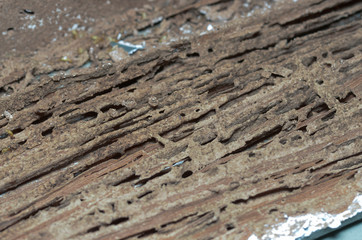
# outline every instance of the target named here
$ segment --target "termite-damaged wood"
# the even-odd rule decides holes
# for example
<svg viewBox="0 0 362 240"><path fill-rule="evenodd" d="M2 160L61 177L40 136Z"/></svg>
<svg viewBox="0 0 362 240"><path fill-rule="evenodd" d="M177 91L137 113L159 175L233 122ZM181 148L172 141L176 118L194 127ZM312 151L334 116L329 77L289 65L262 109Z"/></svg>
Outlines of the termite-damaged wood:
<svg viewBox="0 0 362 240"><path fill-rule="evenodd" d="M242 18L242 2L204 1L170 10L154 35L161 38L168 29L192 19L198 27L202 25L199 15L212 17L217 8L225 9L222 16L230 16L229 23L217 30L151 48L119 62L112 62L109 57L102 57L102 43L96 44L88 39L81 39L72 45L82 44L93 47L99 55L86 57L82 63L90 59L99 65L88 69L78 68L81 63L55 63L59 66L73 66L71 73L50 77L46 74L55 69L32 69L32 74L39 74L39 80L18 86L29 72L12 73L2 78L0 87L5 90L12 86L16 91L0 98L0 112L8 111L13 118L3 116L0 120L0 146L2 150L0 164L0 239L132 239L144 237L158 239L205 239L220 237L246 239L252 234L262 236L268 227L283 219L285 215L294 216L321 211L337 213L346 209L356 195L362 191L361 126L362 70L361 66L362 52L361 4L356 1L310 1L295 3L289 2L249 18ZM127 23L140 30L152 25L147 19ZM163 11L160 3L153 16Z"/></svg>

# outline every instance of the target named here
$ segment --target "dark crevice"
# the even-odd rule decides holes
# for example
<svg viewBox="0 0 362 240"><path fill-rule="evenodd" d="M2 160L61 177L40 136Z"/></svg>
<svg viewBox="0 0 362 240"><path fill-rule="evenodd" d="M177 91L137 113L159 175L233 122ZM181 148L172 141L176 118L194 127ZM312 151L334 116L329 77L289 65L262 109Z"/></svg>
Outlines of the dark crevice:
<svg viewBox="0 0 362 240"><path fill-rule="evenodd" d="M312 168L311 167L310 172L313 172L320 171L320 170L335 164L338 162L354 157L357 157L361 155L362 153L362 152L357 152L357 153L341 158L335 160L330 162L326 162L326 164L318 166L319 167Z"/></svg>
<svg viewBox="0 0 362 240"><path fill-rule="evenodd" d="M355 55L352 53L348 53L344 55L340 58L343 60L347 60L353 58Z"/></svg>
<svg viewBox="0 0 362 240"><path fill-rule="evenodd" d="M278 208L273 208L269 210L268 214L273 214L274 212L278 212Z"/></svg>
<svg viewBox="0 0 362 240"><path fill-rule="evenodd" d="M36 125L46 121L47 120L51 117L52 117L53 113L47 113L49 114L45 113L46 114L41 113L37 113L37 114L39 117L38 119L32 122L32 124Z"/></svg>
<svg viewBox="0 0 362 240"><path fill-rule="evenodd" d="M265 114L275 107L276 106L282 102L280 99L279 101L271 102L266 106L264 107L258 108L259 115L260 114Z"/></svg>
<svg viewBox="0 0 362 240"><path fill-rule="evenodd" d="M260 143L266 143L268 142L281 132L282 128L282 127L280 124L272 129L255 137L248 141L246 141L244 146L224 156L225 157L229 155L239 153L249 149L253 149ZM227 144L230 142L227 140L221 143L225 144ZM233 136L229 137L232 138L232 137Z"/></svg>
<svg viewBox="0 0 362 240"><path fill-rule="evenodd" d="M299 188L284 187L281 187L277 188L265 191L250 197L246 199L238 199L231 202L236 205L241 204L246 204L248 201L253 200L275 194L286 193L284 192L290 193Z"/></svg>
<svg viewBox="0 0 362 240"><path fill-rule="evenodd" d="M194 133L194 129L192 126L191 128L183 130L182 132L175 135L170 136L169 139L174 142L177 142L193 134Z"/></svg>
<svg viewBox="0 0 362 240"><path fill-rule="evenodd" d="M56 167L47 167L42 170L43 171L38 171L39 174L25 177L24 181L20 182L16 183L18 184L13 183L9 184L11 187L4 187L2 191L0 191L0 194L7 193L5 192L11 191L30 182L34 181L43 177L49 174L49 173L57 171L69 165L70 163L75 162L82 158L88 154L108 145L110 145L117 141L116 139L111 139L98 144L87 151L83 153L77 153L80 155L77 155L63 161L63 163L59 163ZM94 163L92 166L96 164L98 163Z"/></svg>
<svg viewBox="0 0 362 240"><path fill-rule="evenodd" d="M154 77L161 72L165 70L164 69L165 67L161 65L162 66L158 66L157 70L155 72Z"/></svg>
<svg viewBox="0 0 362 240"><path fill-rule="evenodd" d="M229 231L235 228L233 224L231 223L227 223L229 224L225 224L225 227L227 231Z"/></svg>
<svg viewBox="0 0 362 240"><path fill-rule="evenodd" d="M215 86L208 90L208 92L207 97L211 98L219 94L227 92L234 88L234 83L225 83Z"/></svg>
<svg viewBox="0 0 362 240"><path fill-rule="evenodd" d="M140 199L152 193L154 191L146 191L146 192L138 196L137 198Z"/></svg>
<svg viewBox="0 0 362 240"><path fill-rule="evenodd" d="M112 221L109 225L117 225L121 223L125 222L129 220L129 217L121 217L117 218L113 220Z"/></svg>
<svg viewBox="0 0 362 240"><path fill-rule="evenodd" d="M299 135L295 135L297 136L293 136L291 139L291 141L296 141L301 139L303 138Z"/></svg>
<svg viewBox="0 0 362 240"><path fill-rule="evenodd" d="M60 114L59 113L59 117L61 117L70 113L80 108L74 108L76 109L71 109Z"/></svg>
<svg viewBox="0 0 362 240"><path fill-rule="evenodd" d="M168 173L173 169L170 168L166 168L157 173L153 175L148 178L142 179L135 183L134 186L136 187L140 187L144 185L149 181L155 178L160 177Z"/></svg>
<svg viewBox="0 0 362 240"><path fill-rule="evenodd" d="M243 36L239 37L238 36L238 41L240 42L244 42L242 41L253 39L261 36L261 34L258 30L257 32L251 33L249 33Z"/></svg>
<svg viewBox="0 0 362 240"><path fill-rule="evenodd" d="M99 231L100 227L101 226L96 226L94 227L93 227L87 230L86 233L90 233L94 232Z"/></svg>
<svg viewBox="0 0 362 240"><path fill-rule="evenodd" d="M200 54L196 52L192 53L188 53L185 55L189 58L198 57L200 57Z"/></svg>
<svg viewBox="0 0 362 240"><path fill-rule="evenodd" d="M214 71L211 69L205 69L201 74L201 75L210 74Z"/></svg>
<svg viewBox="0 0 362 240"><path fill-rule="evenodd" d="M79 145L82 146L94 140L95 138L95 136L92 137L88 139L85 139L85 141Z"/></svg>
<svg viewBox="0 0 362 240"><path fill-rule="evenodd" d="M202 122L203 121L210 118L212 116L216 114L216 111L213 109L212 109L207 112L202 114L196 118L195 119L191 119L187 121L181 123L180 125L176 126L175 127L164 132L160 133L160 136L164 137L164 136L173 134L171 133L174 132L175 132L181 129L181 127L185 126L186 124Z"/></svg>
<svg viewBox="0 0 362 240"><path fill-rule="evenodd" d="M353 47L349 46L341 46L343 47L339 47L333 50L332 49L332 54L335 55L349 50Z"/></svg>
<svg viewBox="0 0 362 240"><path fill-rule="evenodd" d="M297 129L303 132L307 132L307 126L302 126L304 127L299 127L301 128Z"/></svg>
<svg viewBox="0 0 362 240"><path fill-rule="evenodd" d="M300 88L299 87L296 91L286 93L285 97L288 99L281 104L279 106L275 111L276 114L279 115L283 114L290 111L290 110L294 109L298 110L314 102L317 97L318 99L318 95L316 93L309 89L309 86L305 86ZM294 101L289 99L297 99L300 101Z"/></svg>
<svg viewBox="0 0 362 240"><path fill-rule="evenodd" d="M213 81L217 81L223 78L229 77L230 76L230 72L226 72L222 73L217 75L218 76L213 76L213 77L208 79L207 81L203 81L200 83L195 83L198 84L194 86L194 89L198 89L205 86L211 82ZM198 93L199 95L205 92L206 91L202 91L204 92Z"/></svg>
<svg viewBox="0 0 362 240"><path fill-rule="evenodd" d="M318 113L325 112L329 111L330 109L326 103L321 103L319 104L318 104L314 107L308 112L307 117L308 118L312 117L314 113Z"/></svg>
<svg viewBox="0 0 362 240"><path fill-rule="evenodd" d="M183 63L179 61L178 57L176 57L168 60L164 60L159 63L154 68L154 73L153 78L154 78L160 73L169 69L173 66L177 66ZM159 80L160 79L156 80L159 81Z"/></svg>
<svg viewBox="0 0 362 240"><path fill-rule="evenodd" d="M335 6L330 7L318 12L312 13L307 12L306 14L298 18L291 21L285 23L280 25L284 27L303 23L309 20L311 20L322 16L323 15L333 12L337 12L344 9L352 6L358 3L358 1L352 1L354 0L350 1L344 2Z"/></svg>
<svg viewBox="0 0 362 240"><path fill-rule="evenodd" d="M34 13L35 12L29 9L23 9L23 12L27 14L33 15Z"/></svg>
<svg viewBox="0 0 362 240"><path fill-rule="evenodd" d="M326 121L333 119L335 115L336 111L337 110L334 110L332 111L322 118L320 119L325 122Z"/></svg>
<svg viewBox="0 0 362 240"><path fill-rule="evenodd" d="M111 130L112 131L116 131L120 129L125 128L136 124L140 121L134 121L133 117L132 119L130 119L124 122L121 122L121 123L114 126ZM102 136L104 134L103 132ZM107 131L106 133L108 133Z"/></svg>
<svg viewBox="0 0 362 240"><path fill-rule="evenodd" d="M194 216L198 213L195 213L188 215L178 219L174 221L169 222L161 225L161 228L164 228L170 225L176 224L183 221L192 216Z"/></svg>
<svg viewBox="0 0 362 240"><path fill-rule="evenodd" d="M313 56L311 57L306 57L302 59L302 63L305 67L309 67L310 66L315 62L317 61L317 57Z"/></svg>
<svg viewBox="0 0 362 240"><path fill-rule="evenodd" d="M27 139L24 140L17 143L20 145L24 145L27 141Z"/></svg>
<svg viewBox="0 0 362 240"><path fill-rule="evenodd" d="M78 104L80 104L88 101L99 96L106 94L112 91L112 87L107 89L106 89L100 92L94 94L90 96L80 100L75 101L74 104L80 105Z"/></svg>
<svg viewBox="0 0 362 240"><path fill-rule="evenodd" d="M361 66L362 62L362 60L354 63L349 64L346 66L344 66L340 67L339 72L344 73L350 72L353 69L357 67ZM337 83L343 82L343 80L341 80Z"/></svg>
<svg viewBox="0 0 362 240"><path fill-rule="evenodd" d="M198 141L201 146L203 146L211 142L218 137L217 136L216 134L214 135L212 135L207 138L203 139L199 141Z"/></svg>
<svg viewBox="0 0 362 240"><path fill-rule="evenodd" d="M85 171L81 170L79 171L78 171L74 173L73 172L73 176L74 178L81 174L81 173Z"/></svg>
<svg viewBox="0 0 362 240"><path fill-rule="evenodd" d="M50 135L53 131L54 127L52 127L42 132L41 135L44 136Z"/></svg>
<svg viewBox="0 0 362 240"><path fill-rule="evenodd" d="M118 186L125 183L134 181L139 179L140 177L140 175L133 174L119 181L112 183L112 186Z"/></svg>
<svg viewBox="0 0 362 240"><path fill-rule="evenodd" d="M197 216L188 222L188 224L193 223L194 226L200 226L204 223L206 222L207 225L207 221L211 220L215 215L215 213L211 211L207 211L209 212L206 212Z"/></svg>
<svg viewBox="0 0 362 240"><path fill-rule="evenodd" d="M104 224L96 226L93 227L87 230L86 233L90 233L99 231L101 226L106 227L113 225L117 225L125 222L129 220L129 217L119 217L121 218L117 218L113 220L112 221L112 222L108 224Z"/></svg>
<svg viewBox="0 0 362 240"><path fill-rule="evenodd" d="M276 43L272 43L264 47L258 48L257 47L246 50L242 52L230 55L222 58L218 60L215 64L216 65L222 61L227 60L231 60L237 58L239 58L249 53L259 50L269 50L271 48L275 47Z"/></svg>
<svg viewBox="0 0 362 240"><path fill-rule="evenodd" d="M185 171L182 175L182 178L188 178L189 177L194 173L190 170Z"/></svg>
<svg viewBox="0 0 362 240"><path fill-rule="evenodd" d="M140 233L139 232L138 238L143 238L149 236L158 232L155 228L153 228L148 230L147 230Z"/></svg>
<svg viewBox="0 0 362 240"><path fill-rule="evenodd" d="M155 228L153 228L151 229L146 230L130 235L129 235L123 238L116 238L119 240L124 240L132 238L137 236L137 238L141 238L149 236L158 232Z"/></svg>
<svg viewBox="0 0 362 240"><path fill-rule="evenodd" d="M142 75L137 77L136 77L127 81L121 83L115 86L115 88L116 88L120 89L125 88L132 85L137 83L139 79L140 79L144 76Z"/></svg>
<svg viewBox="0 0 362 240"><path fill-rule="evenodd" d="M292 37L289 37L285 40L287 40L287 43L289 43L294 40L294 39L303 37L308 35L318 33L316 32L324 31L329 29L335 25L338 25L338 23L342 22L346 19L347 19L352 16L350 16L340 19L337 20L330 23L322 24L321 26L312 28L308 30L303 30L299 32L294 34Z"/></svg>
<svg viewBox="0 0 362 240"><path fill-rule="evenodd" d="M114 152L116 153L113 153L100 160L95 162L95 163L88 165L75 173L73 173L74 178L75 177L84 172L102 163L112 159L118 159L122 157L123 156L122 153L118 152Z"/></svg>
<svg viewBox="0 0 362 240"><path fill-rule="evenodd" d="M233 98L232 98L227 102L223 104L219 107L220 110L224 110L224 109L228 108L236 103L241 101L241 98L248 97L252 96L258 93L262 89L269 86L274 86L274 83L267 82L254 89L251 89L251 90Z"/></svg>
<svg viewBox="0 0 362 240"><path fill-rule="evenodd" d="M103 113L107 112L108 110L113 109L120 111L127 109L122 105L120 103L119 105L113 104L109 104L105 106L100 109Z"/></svg>
<svg viewBox="0 0 362 240"><path fill-rule="evenodd" d="M160 56L156 56L154 57L149 58L151 59L146 59L146 60L145 62L142 58L141 61L142 62L137 63L137 66L142 66L154 61L155 59L156 61L159 57Z"/></svg>
<svg viewBox="0 0 362 240"><path fill-rule="evenodd" d="M125 149L124 151L125 155L130 155L144 149L148 144L149 144L153 145L158 143L156 139L153 138L143 141L140 142L126 148Z"/></svg>
<svg viewBox="0 0 362 240"><path fill-rule="evenodd" d="M8 133L4 133L0 135L0 139L4 139L8 137L10 135Z"/></svg>
<svg viewBox="0 0 362 240"><path fill-rule="evenodd" d="M38 208L31 208L29 212L25 213L22 217L17 218L16 220L12 222L8 225L4 225L0 227L0 232L2 232L12 226L22 221L25 221L33 216L34 216L41 211L47 209L51 207L58 207L60 206L63 199L62 197L56 197L45 205ZM9 216L11 217L16 215L20 213L23 209L20 210L15 212L10 213Z"/></svg>
<svg viewBox="0 0 362 240"><path fill-rule="evenodd" d="M187 157L181 160L176 162L172 165L173 167L182 165L183 164L186 162L191 162L191 158L189 157Z"/></svg>
<svg viewBox="0 0 362 240"><path fill-rule="evenodd" d="M347 103L352 99L356 97L356 96L353 92L349 92L345 98L341 98L337 97L337 100L341 103Z"/></svg>
<svg viewBox="0 0 362 240"><path fill-rule="evenodd" d="M88 113L80 114L67 118L66 121L67 123L72 124L76 123L80 121L89 121L95 119L98 115L98 113L96 112L86 112Z"/></svg>

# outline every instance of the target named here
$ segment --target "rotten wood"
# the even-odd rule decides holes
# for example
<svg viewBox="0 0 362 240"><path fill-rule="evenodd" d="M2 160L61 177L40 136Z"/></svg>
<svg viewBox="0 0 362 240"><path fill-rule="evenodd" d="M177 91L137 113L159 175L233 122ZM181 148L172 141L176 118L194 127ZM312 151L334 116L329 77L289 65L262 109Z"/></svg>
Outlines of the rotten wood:
<svg viewBox="0 0 362 240"><path fill-rule="evenodd" d="M273 5L272 10L241 18L244 10L240 1L202 1L173 8L163 8L161 3L153 11L154 16L131 22L129 27L140 31L153 26L152 21L161 12L165 17L150 36L129 36L135 41L146 40L148 44L157 42L171 29L191 21L201 28L206 23L200 16L212 17L219 7L229 23L219 25L218 29L160 45L114 63L106 52L106 43L96 43L89 38L74 40L73 46L76 50L80 43L88 48L87 53L80 53L72 63L59 62L59 56L49 62L54 63L49 69L28 62L24 71L16 70L1 79L0 86L7 93L0 100L0 112L8 111L13 118L0 117L0 180L0 239L135 239L144 237L152 239L208 239L220 237L246 239L252 234L261 237L269 226L284 220L284 215L293 216L321 211L337 213L346 209L356 195L362 191L361 124L362 70L361 66L362 52L361 4L357 1L332 0L328 1L312 0ZM93 66L87 69L79 67L89 60L93 60ZM51 71L71 69L54 76L47 76ZM125 14L130 19L136 15L130 10Z"/></svg>

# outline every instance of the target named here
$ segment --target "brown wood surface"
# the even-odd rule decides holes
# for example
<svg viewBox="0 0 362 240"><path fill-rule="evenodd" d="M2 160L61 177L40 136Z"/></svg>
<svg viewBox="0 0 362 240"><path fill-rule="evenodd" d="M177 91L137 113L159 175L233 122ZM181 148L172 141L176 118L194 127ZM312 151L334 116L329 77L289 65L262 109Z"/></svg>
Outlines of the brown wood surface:
<svg viewBox="0 0 362 240"><path fill-rule="evenodd" d="M362 40L361 15L362 5L359 1L327 0L294 1L258 1L245 5L246 1L179 1L169 5L161 1L137 10L133 8L119 15L110 15L108 25L94 34L80 32L59 42L51 43L29 55L4 54L0 84L0 113L7 111L12 117L2 115L0 123L0 239L210 239L214 238L247 239L252 234L260 237L274 224L285 221L284 215L297 216L321 211L339 213L347 209L356 195L362 191L362 160L361 156ZM141 32L152 28L151 34L126 34L126 41L137 43L146 41L146 49L119 61L111 60L108 36L115 37L120 28ZM185 24L191 24L195 29L192 34L182 37L178 31ZM159 16L164 16L159 26L151 22ZM66 53L72 61L65 62L58 60ZM80 68L87 61L93 62L90 68ZM207 32L206 28L211 22L216 30Z"/></svg>

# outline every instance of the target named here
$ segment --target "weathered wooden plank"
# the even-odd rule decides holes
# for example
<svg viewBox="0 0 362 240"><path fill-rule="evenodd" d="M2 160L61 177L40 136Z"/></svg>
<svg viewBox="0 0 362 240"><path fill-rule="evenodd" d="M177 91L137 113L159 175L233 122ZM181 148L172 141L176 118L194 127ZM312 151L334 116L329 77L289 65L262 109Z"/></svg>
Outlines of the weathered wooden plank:
<svg viewBox="0 0 362 240"><path fill-rule="evenodd" d="M158 239L184 238L189 239L229 238L246 239L253 234L260 237L277 223L285 221L285 216L294 216L322 211L337 213L344 211L361 190L361 132L361 49L362 37L360 13L362 6L358 1L312 1L276 3L270 9L242 19L246 7L240 1L205 1L182 5L165 15L160 26L153 27L149 36L128 36L129 41L147 40L146 46L158 45L118 62L113 62L106 51L108 44L106 39L96 43L90 38L76 38L72 44L75 50L81 44L88 47L86 61L91 58L93 65L89 69L79 68L79 62L59 63L55 62L51 71L39 68L31 72L40 77L19 88L16 72L1 79L1 87L16 89L11 95L0 98L0 112L6 111L12 114L12 119L1 117L0 204L0 239L132 239L144 237ZM214 31L198 34L163 45L157 42L164 36L171 38L177 32L172 26L181 26L192 20L200 30L216 13L218 8L222 9L219 17L229 16L227 24ZM153 18L164 11L161 2L140 22L131 22L133 9L127 12L129 23L135 29L147 28ZM62 69L73 67L67 74L46 75L58 66ZM256 11L255 6L265 1L256 1L246 13Z"/></svg>

